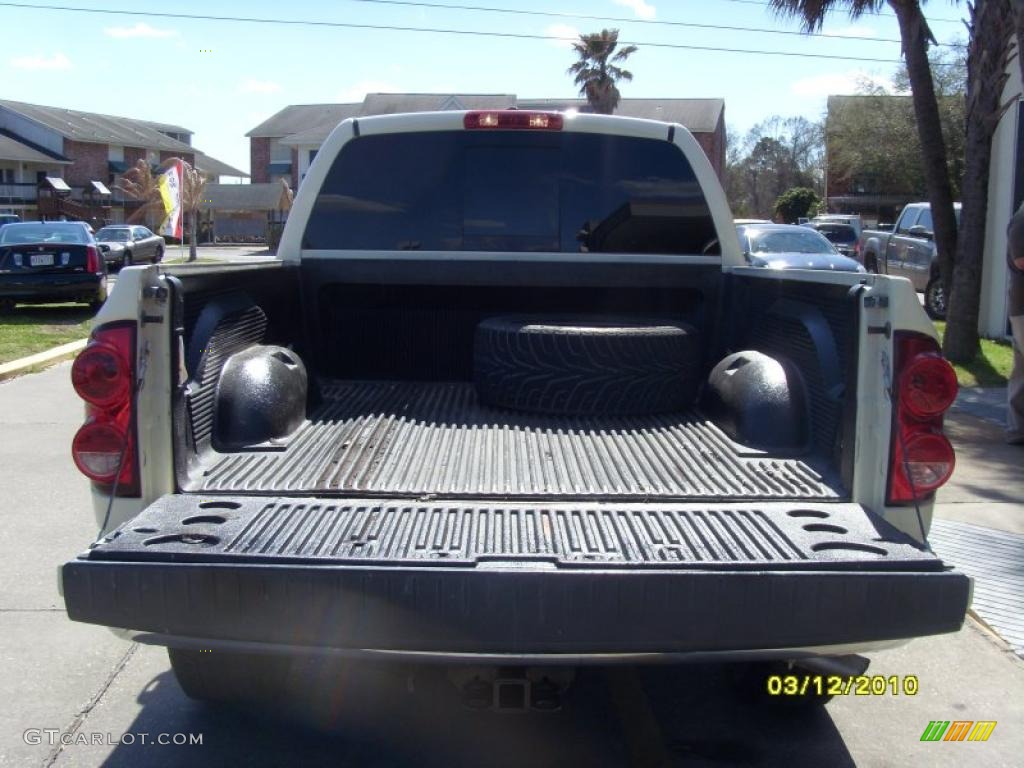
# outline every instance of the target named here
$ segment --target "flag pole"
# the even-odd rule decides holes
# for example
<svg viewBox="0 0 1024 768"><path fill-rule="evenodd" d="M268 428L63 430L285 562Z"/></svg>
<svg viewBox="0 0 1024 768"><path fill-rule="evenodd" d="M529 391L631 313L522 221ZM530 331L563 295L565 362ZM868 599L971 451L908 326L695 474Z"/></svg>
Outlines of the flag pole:
<svg viewBox="0 0 1024 768"><path fill-rule="evenodd" d="M185 208L184 204L185 200L184 187L185 182L184 175L183 159L179 158L178 162L179 180L179 225L181 229L181 236L179 240L180 244L180 259L185 262L184 241L185 230L184 221L184 212Z"/></svg>

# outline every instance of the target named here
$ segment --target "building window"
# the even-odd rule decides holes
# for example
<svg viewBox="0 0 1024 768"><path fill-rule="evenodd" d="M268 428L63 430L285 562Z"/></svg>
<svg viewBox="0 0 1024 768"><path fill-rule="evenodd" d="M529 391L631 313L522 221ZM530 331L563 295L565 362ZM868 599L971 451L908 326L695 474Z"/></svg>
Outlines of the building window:
<svg viewBox="0 0 1024 768"><path fill-rule="evenodd" d="M0 168L0 183L7 184L14 184L15 173L13 168Z"/></svg>
<svg viewBox="0 0 1024 768"><path fill-rule="evenodd" d="M281 144L278 139L271 139L270 144L270 164L285 163L290 163L292 158L291 147Z"/></svg>
<svg viewBox="0 0 1024 768"><path fill-rule="evenodd" d="M110 145L108 147L108 161L122 163L124 162L124 146Z"/></svg>

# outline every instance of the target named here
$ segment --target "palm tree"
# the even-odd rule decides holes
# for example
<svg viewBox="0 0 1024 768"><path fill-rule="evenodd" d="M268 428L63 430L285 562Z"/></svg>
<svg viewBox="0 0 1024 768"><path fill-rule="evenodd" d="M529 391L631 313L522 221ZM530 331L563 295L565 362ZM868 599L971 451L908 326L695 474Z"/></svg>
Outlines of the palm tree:
<svg viewBox="0 0 1024 768"><path fill-rule="evenodd" d="M953 195L949 177L946 147L942 132L939 108L928 59L928 46L936 41L922 12L920 0L770 0L770 6L779 14L798 18L808 32L820 30L828 13L845 10L853 20L866 13L874 13L887 4L893 9L898 21L920 142L925 183L932 211L935 243L938 255L941 276L947 297L951 287L957 243L957 227L953 204Z"/></svg>
<svg viewBox="0 0 1024 768"><path fill-rule="evenodd" d="M189 163L179 158L170 158L157 166L156 171L143 159L138 160L122 177L121 183L116 186L129 197L141 202L140 206L128 219L129 223L145 222L151 229L165 214L164 205L159 186L159 177L176 163L180 161L182 165L182 214L187 216L190 244L189 261L195 261L197 257L197 239L198 215L207 181L206 177Z"/></svg>
<svg viewBox="0 0 1024 768"><path fill-rule="evenodd" d="M123 174L120 183L115 186L128 197L141 203L140 207L133 212L127 219L128 223L144 223L152 228L158 217L163 215L163 204L159 188L159 174L154 174L152 168L146 160L140 158L134 165Z"/></svg>
<svg viewBox="0 0 1024 768"><path fill-rule="evenodd" d="M579 86L579 93L585 96L592 109L599 114L612 114L619 103L620 94L616 85L617 81L631 81L633 77L632 73L617 66L615 62L624 62L626 58L637 50L636 46L630 45L617 51L619 29L603 29L600 33L584 34L572 46L579 59L566 71L574 76L574 83Z"/></svg>
<svg viewBox="0 0 1024 768"><path fill-rule="evenodd" d="M1024 0L1013 0L1012 4L1013 8L1018 52L1024 49ZM1022 81L1024 81L1024 57L1018 56L1018 60L1021 72Z"/></svg>
<svg viewBox="0 0 1024 768"><path fill-rule="evenodd" d="M182 213L187 216L189 228L189 262L197 260L197 235L199 212L206 186L207 180L203 174L186 161L182 161L183 174L182 179Z"/></svg>
<svg viewBox="0 0 1024 768"><path fill-rule="evenodd" d="M971 362L980 350L978 323L980 308L983 259L989 201L988 196L993 136L1002 116L1012 102L1002 103L1008 68L1015 51L1015 18L1009 0L975 0L968 6L970 38L967 61L965 164L962 191L963 204L959 237L948 305L948 321L942 345L946 356L957 362Z"/></svg>

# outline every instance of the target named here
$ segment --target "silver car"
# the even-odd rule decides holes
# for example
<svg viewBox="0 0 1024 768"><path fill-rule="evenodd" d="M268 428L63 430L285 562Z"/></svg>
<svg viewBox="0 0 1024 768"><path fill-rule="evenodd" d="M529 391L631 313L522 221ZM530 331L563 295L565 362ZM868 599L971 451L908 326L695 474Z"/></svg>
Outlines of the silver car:
<svg viewBox="0 0 1024 768"><path fill-rule="evenodd" d="M159 263L163 257L166 242L163 237L140 225L111 225L104 227L95 234L96 239L105 261L109 264L121 267L130 266L135 263L146 262Z"/></svg>
<svg viewBox="0 0 1024 768"><path fill-rule="evenodd" d="M764 224L738 225L737 230L745 259L753 266L775 269L812 269L836 271L865 272L864 267L853 259L841 254L831 242L818 232L805 225Z"/></svg>

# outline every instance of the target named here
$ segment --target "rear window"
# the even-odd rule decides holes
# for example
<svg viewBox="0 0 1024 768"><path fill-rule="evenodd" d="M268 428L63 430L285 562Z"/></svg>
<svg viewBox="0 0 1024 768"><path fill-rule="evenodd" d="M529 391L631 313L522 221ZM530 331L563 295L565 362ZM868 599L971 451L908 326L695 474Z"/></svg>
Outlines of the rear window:
<svg viewBox="0 0 1024 768"><path fill-rule="evenodd" d="M97 232L95 236L97 240L116 241L127 241L129 238L129 230L122 228L105 228Z"/></svg>
<svg viewBox="0 0 1024 768"><path fill-rule="evenodd" d="M831 242L843 244L855 243L858 240L856 231L853 227L846 225L819 225L815 228Z"/></svg>
<svg viewBox="0 0 1024 768"><path fill-rule="evenodd" d="M756 230L747 232L751 253L804 253L813 254L834 252L828 241L812 230L799 231L795 228L791 230Z"/></svg>
<svg viewBox="0 0 1024 768"><path fill-rule="evenodd" d="M85 244L89 243L89 237L83 225L77 224L47 223L15 223L4 226L0 231L0 244L45 243L58 243Z"/></svg>
<svg viewBox="0 0 1024 768"><path fill-rule="evenodd" d="M709 208L691 167L678 148L666 141L570 132L482 132L466 131L395 134L361 137L347 143L332 166L316 200L302 241L305 249L661 253L719 255Z"/></svg>

